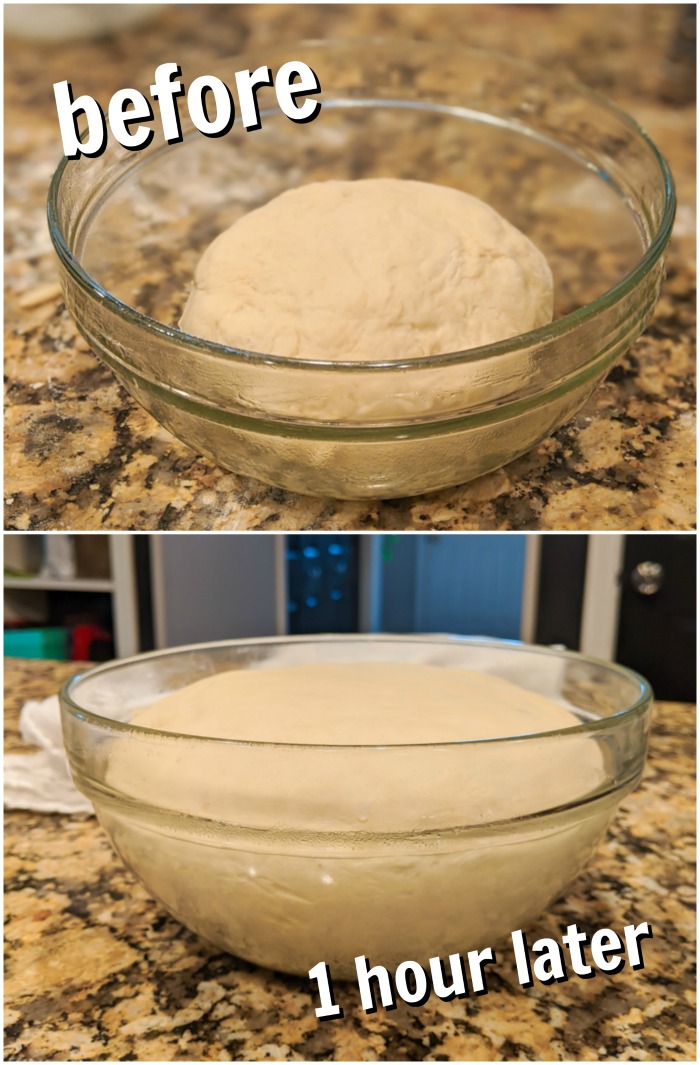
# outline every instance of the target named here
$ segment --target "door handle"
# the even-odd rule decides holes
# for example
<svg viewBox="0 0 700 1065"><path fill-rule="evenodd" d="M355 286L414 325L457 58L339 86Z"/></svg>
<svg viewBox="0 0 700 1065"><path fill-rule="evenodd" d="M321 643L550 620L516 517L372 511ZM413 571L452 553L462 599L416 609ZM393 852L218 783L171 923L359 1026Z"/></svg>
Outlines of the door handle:
<svg viewBox="0 0 700 1065"><path fill-rule="evenodd" d="M652 596L657 594L663 585L665 578L664 568L660 563L652 561L645 561L638 564L631 573L630 578L632 586L637 593L646 596Z"/></svg>

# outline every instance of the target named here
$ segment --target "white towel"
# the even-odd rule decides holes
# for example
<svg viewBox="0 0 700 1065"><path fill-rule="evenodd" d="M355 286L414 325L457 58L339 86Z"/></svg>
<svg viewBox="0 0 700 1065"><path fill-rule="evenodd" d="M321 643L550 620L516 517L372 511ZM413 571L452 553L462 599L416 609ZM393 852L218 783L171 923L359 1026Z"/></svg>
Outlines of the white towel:
<svg viewBox="0 0 700 1065"><path fill-rule="evenodd" d="M4 755L4 804L6 808L31 810L45 813L94 814L93 804L76 789L71 777L61 731L59 701L56 695L41 701L31 700L24 704L20 713L20 734L25 741L41 748L37 753Z"/></svg>

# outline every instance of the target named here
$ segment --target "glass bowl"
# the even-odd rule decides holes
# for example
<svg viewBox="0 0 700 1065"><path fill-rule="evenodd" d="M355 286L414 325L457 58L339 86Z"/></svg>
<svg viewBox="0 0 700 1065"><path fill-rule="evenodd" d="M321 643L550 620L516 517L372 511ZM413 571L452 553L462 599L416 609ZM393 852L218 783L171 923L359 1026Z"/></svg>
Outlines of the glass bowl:
<svg viewBox="0 0 700 1065"><path fill-rule="evenodd" d="M506 57L433 43L356 40L306 43L264 54L273 71L292 56L308 63L320 78L322 110L312 123L293 124L279 111L273 89L260 90L262 129L246 133L238 120L227 137L211 139L194 130L181 100L183 142L168 146L156 121L154 139L144 151L126 151L112 139L100 158L62 161L49 194L49 223L67 307L92 348L147 410L182 441L229 469L299 493L342 498L395 497L423 493L467 481L514 459L571 417L647 324L657 299L675 207L672 179L663 157L634 121L603 98L570 80ZM314 181L384 176L415 179L453 186L481 197L530 237L550 261L555 283L555 322L490 346L403 361L340 361L285 358L218 345L181 332L177 327L198 260L209 243L238 217L289 188ZM232 58L214 72L230 85L234 70L257 67L260 56Z"/></svg>
<svg viewBox="0 0 700 1065"><path fill-rule="evenodd" d="M647 682L629 670L574 654L507 642L398 636L329 636L231 641L152 653L100 666L67 682L60 695L65 743L75 784L89 797L117 852L154 897L181 922L222 949L260 965L300 975L324 960L338 979L354 977L354 957L363 954L386 966L494 945L511 931L527 926L586 864L621 800L639 781L645 757L652 698ZM133 711L200 678L231 669L267 669L313 662L371 662L423 662L490 673L542 694L573 711L581 723L570 728L526 737L419 745L331 746L244 742L160 732L129 724ZM329 691L328 713L333 714L333 693Z"/></svg>

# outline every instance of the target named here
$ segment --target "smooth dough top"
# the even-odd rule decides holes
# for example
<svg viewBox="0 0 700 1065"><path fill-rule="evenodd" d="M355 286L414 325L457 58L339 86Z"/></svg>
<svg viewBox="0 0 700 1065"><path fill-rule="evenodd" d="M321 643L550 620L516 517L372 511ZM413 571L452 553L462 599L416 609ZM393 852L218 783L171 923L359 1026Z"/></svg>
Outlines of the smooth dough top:
<svg viewBox="0 0 700 1065"><path fill-rule="evenodd" d="M370 662L366 663L324 663L268 669L248 669L229 671L204 678L172 693L132 716L134 724L191 735L245 741L332 745L422 744L525 735L575 726L580 723L572 713L547 698L498 677L465 670L415 663Z"/></svg>
<svg viewBox="0 0 700 1065"><path fill-rule="evenodd" d="M500 677L419 663L326 663L230 671L203 678L133 713L131 723L156 730L149 739L116 738L109 751L108 783L132 798L216 820L259 827L303 826L332 830L361 826L376 830L456 824L466 816L485 821L563 805L596 786L601 766L599 751L576 732L566 743L532 739L526 743L464 744L455 741L526 735L576 726L580 723L572 711ZM165 731L213 739L244 741L230 744L164 736Z"/></svg>
<svg viewBox="0 0 700 1065"><path fill-rule="evenodd" d="M531 241L482 200L454 188L409 180L379 178L353 181L314 182L286 192L260 208L242 216L210 245L197 266L194 285L179 325L189 333L230 346L278 356L334 360L398 360L464 350L516 336L553 320L553 280L547 260Z"/></svg>

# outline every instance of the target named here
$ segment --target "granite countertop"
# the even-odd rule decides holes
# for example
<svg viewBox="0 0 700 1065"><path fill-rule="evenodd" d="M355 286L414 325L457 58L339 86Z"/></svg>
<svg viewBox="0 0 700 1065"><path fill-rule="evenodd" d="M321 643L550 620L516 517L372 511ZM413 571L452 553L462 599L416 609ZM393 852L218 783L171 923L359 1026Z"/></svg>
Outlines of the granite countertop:
<svg viewBox="0 0 700 1065"><path fill-rule="evenodd" d="M681 6L649 5L509 5L506 18L500 5L234 6L177 5L160 9L149 23L111 38L46 46L13 40L6 61L6 369L9 404L6 419L6 527L13 529L569 529L689 529L694 522L694 238L695 112L670 57L680 52L676 38ZM547 68L571 71L633 113L667 154L678 186L679 214L668 258L668 277L652 324L573 420L523 457L469 485L418 498L381 502L342 502L301 497L222 470L178 442L130 399L109 372L91 355L64 308L56 282L56 264L45 224L46 191L61 149L51 87L54 81L79 77L79 89L104 99L126 84L149 84L155 65L174 55L184 69L206 69L208 60L253 51L280 40L374 34L443 40L495 49L533 59Z"/></svg>
<svg viewBox="0 0 700 1065"><path fill-rule="evenodd" d="M279 975L217 952L165 914L117 860L95 819L21 812L6 814L6 863L6 1060L568 1060L695 1060L694 767L694 711L685 704L660 704L656 706L649 760L641 786L625 799L608 836L586 870L538 922L531 932L556 937L562 925L575 922L585 931L650 921L655 937L644 944L645 969L583 980L573 976L565 983L523 990L505 961L489 979L489 994L443 1004L433 997L422 1007L365 1015L349 984L343 988L344 1019L320 1023L313 1012L317 1003L306 980ZM71 664L6 660L6 750L27 750L17 734L17 714L24 699L49 696L76 667Z"/></svg>

